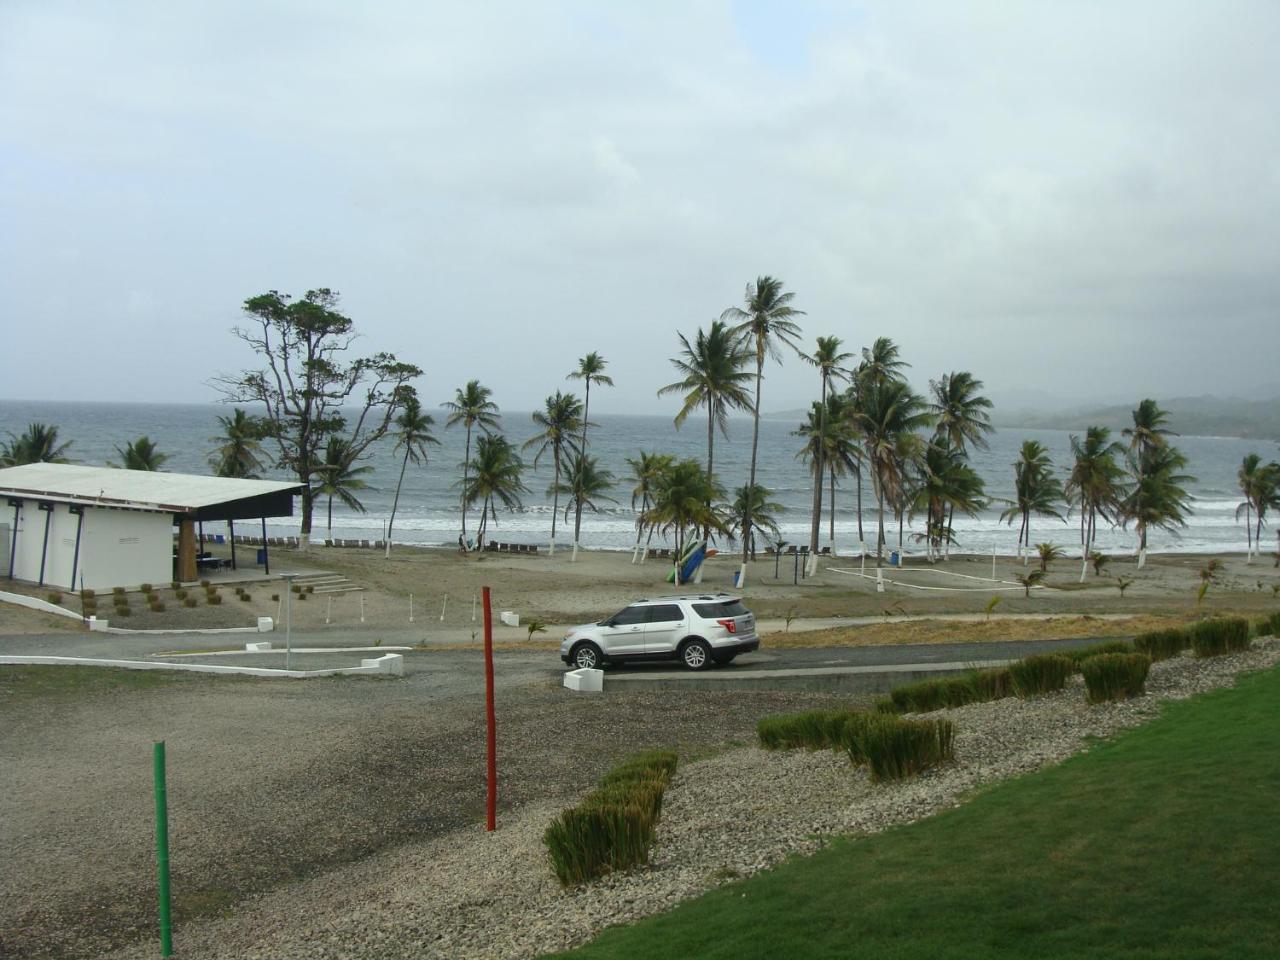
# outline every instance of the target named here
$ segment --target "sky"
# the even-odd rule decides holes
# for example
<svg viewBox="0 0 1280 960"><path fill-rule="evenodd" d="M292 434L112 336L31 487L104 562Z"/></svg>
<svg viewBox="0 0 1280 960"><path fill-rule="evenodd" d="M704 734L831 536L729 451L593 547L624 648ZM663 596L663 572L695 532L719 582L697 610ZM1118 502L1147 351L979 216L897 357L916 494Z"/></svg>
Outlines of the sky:
<svg viewBox="0 0 1280 960"><path fill-rule="evenodd" d="M806 339L835 334L854 352L881 335L898 341L918 387L954 368L974 371L999 403L1122 401L1149 396L1280 394L1275 341L1280 322L1280 5L1273 2L707 3L120 1L0 0L0 398L199 402L217 398L211 379L255 364L232 330L248 296L332 287L362 335L361 352L391 351L425 369L419 392L432 404L478 377L506 410L536 408L588 350L604 354L616 387L592 392L593 412L675 413L676 398L659 398L679 342L740 302L757 275L775 275L794 293ZM817 391L817 372L794 357L765 369L763 410L802 408Z"/></svg>

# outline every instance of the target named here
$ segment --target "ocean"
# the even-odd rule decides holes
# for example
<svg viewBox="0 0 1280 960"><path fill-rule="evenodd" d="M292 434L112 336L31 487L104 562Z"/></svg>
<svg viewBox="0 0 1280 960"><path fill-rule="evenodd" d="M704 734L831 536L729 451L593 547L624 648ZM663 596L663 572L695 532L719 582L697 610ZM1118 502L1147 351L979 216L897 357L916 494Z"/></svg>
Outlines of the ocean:
<svg viewBox="0 0 1280 960"><path fill-rule="evenodd" d="M0 435L19 434L32 420L56 424L72 461L97 465L119 459L114 450L145 434L169 457L163 468L176 472L207 473L218 430L217 416L231 414L227 405L146 404L0 401ZM583 517L582 544L588 548L626 550L636 541L627 459L643 450L705 460L705 422L693 418L678 431L668 416L594 414L589 449L618 480L613 495L617 501ZM1244 551L1245 523L1234 515L1241 498L1235 476L1244 455L1256 451L1268 460L1277 454L1272 443L1232 438L1184 436L1174 441L1188 458L1194 509L1186 528L1176 533L1151 531L1148 546L1158 552ZM394 526L396 543L432 545L456 543L460 528L457 483L465 445L461 428L443 429L444 411L435 412L440 447L433 447L427 465L407 469ZM797 457L796 422L761 420L758 478L785 508L778 518L784 540L807 544L812 487L805 465ZM367 511L361 515L334 502L332 535L343 538L379 539L391 508L400 462L388 440L373 450L369 488L358 494ZM998 501L1012 497L1014 460L1023 439L1039 439L1051 453L1060 478L1065 478L1070 462L1069 432L1007 429L992 435L989 450L975 452L972 462L986 482L988 495ZM550 534L552 472L546 457L535 472L529 450L524 509L513 514L500 509L496 523L490 521L490 537L503 541L545 544ZM998 521L1004 504L995 502L977 518L955 518L959 553L1014 552L1017 529ZM752 422L732 420L728 439L716 435L717 474L728 489L747 483ZM836 492L836 550L857 549L854 480L848 477ZM1079 548L1078 524L1033 517L1032 543L1052 541L1071 551ZM536 432L528 412L503 412L502 429L517 446ZM1100 529L1099 545L1105 552L1133 551L1137 539L1133 531ZM874 540L875 505L869 481L864 478L863 522L868 544ZM327 532L326 501L318 501L312 538L323 538ZM297 535L298 518L267 525L272 535ZM922 549L909 538L923 526L920 520L907 530L908 553ZM572 526L557 528L557 543L570 542ZM468 530L473 537L479 515L469 513ZM824 496L823 544L828 529ZM897 544L896 526L886 536Z"/></svg>

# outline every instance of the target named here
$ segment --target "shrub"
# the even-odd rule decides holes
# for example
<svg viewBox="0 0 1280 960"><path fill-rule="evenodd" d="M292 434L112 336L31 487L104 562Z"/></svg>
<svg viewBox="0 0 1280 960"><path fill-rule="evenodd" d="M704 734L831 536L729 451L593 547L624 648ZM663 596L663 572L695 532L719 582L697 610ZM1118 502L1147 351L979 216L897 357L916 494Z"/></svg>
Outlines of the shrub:
<svg viewBox="0 0 1280 960"><path fill-rule="evenodd" d="M1254 636L1273 636L1280 637L1280 612L1276 612L1259 618L1254 623Z"/></svg>
<svg viewBox="0 0 1280 960"><path fill-rule="evenodd" d="M1145 681L1153 659L1144 653L1106 654L1091 658L1081 666L1086 689L1086 697L1089 703L1098 703L1142 696L1145 691Z"/></svg>
<svg viewBox="0 0 1280 960"><path fill-rule="evenodd" d="M157 599L149 604L150 611L156 613L164 612L166 608L164 603Z"/></svg>
<svg viewBox="0 0 1280 960"><path fill-rule="evenodd" d="M278 602L280 599L280 595L277 593L273 593L271 596L271 600L274 602Z"/></svg>
<svg viewBox="0 0 1280 960"><path fill-rule="evenodd" d="M170 584L170 589L177 591L181 586L180 582L176 581L172 581Z"/></svg>
<svg viewBox="0 0 1280 960"><path fill-rule="evenodd" d="M1132 648L1126 641L1107 641L1085 647L1062 651L1057 654L1072 660L1074 672L1078 672L1082 663L1086 660L1098 655L1118 653L1132 653Z"/></svg>
<svg viewBox="0 0 1280 960"><path fill-rule="evenodd" d="M197 605L197 601L195 597L191 596L187 596L182 599L183 606L187 608L195 608Z"/></svg>
<svg viewBox="0 0 1280 960"><path fill-rule="evenodd" d="M814 750L831 748L837 745L839 740L839 730L848 711L817 710L801 713L766 716L757 723L757 734L762 746L768 749L786 749L803 747Z"/></svg>
<svg viewBox="0 0 1280 960"><path fill-rule="evenodd" d="M123 618L131 616L133 611L126 605L124 606L117 606L115 610L115 616Z"/></svg>
<svg viewBox="0 0 1280 960"><path fill-rule="evenodd" d="M142 583L139 588L140 592L145 594L149 594L153 592L153 585L149 583Z"/></svg>
<svg viewBox="0 0 1280 960"><path fill-rule="evenodd" d="M222 602L222 598L220 595L211 593L207 596L206 601L208 605L220 605Z"/></svg>
<svg viewBox="0 0 1280 960"><path fill-rule="evenodd" d="M95 599L89 599L85 600L82 600L82 613L87 616L96 614L97 610L97 604Z"/></svg>
<svg viewBox="0 0 1280 960"><path fill-rule="evenodd" d="M877 702L876 709L881 712L921 713L978 702L1004 698L1012 694L1009 672L1007 668L974 671L963 675L924 681L893 688L887 701Z"/></svg>
<svg viewBox="0 0 1280 960"><path fill-rule="evenodd" d="M93 589L81 589L80 594L82 600L94 599L97 595Z"/></svg>
<svg viewBox="0 0 1280 960"><path fill-rule="evenodd" d="M295 594L302 594L302 586L298 584L291 584L291 591Z"/></svg>
<svg viewBox="0 0 1280 960"><path fill-rule="evenodd" d="M207 579L203 579L199 581L201 586L207 589L212 586L212 582Z"/></svg>
<svg viewBox="0 0 1280 960"><path fill-rule="evenodd" d="M1021 698L1028 698L1040 694L1061 690L1065 685L1066 681L1076 670L1075 664L1070 658L1054 654L1048 654L1029 657L1015 663L1008 668L1014 693Z"/></svg>
<svg viewBox="0 0 1280 960"><path fill-rule="evenodd" d="M177 599L184 600L188 597L189 593L187 589L181 587L174 590L174 594Z"/></svg>
<svg viewBox="0 0 1280 960"><path fill-rule="evenodd" d="M1197 657L1205 657L1221 655L1240 650L1249 649L1249 631L1248 622L1243 618L1219 618L1197 622L1190 627L1191 645Z"/></svg>
<svg viewBox="0 0 1280 960"><path fill-rule="evenodd" d="M312 594L314 591L314 585L306 585L304 592L307 594Z"/></svg>
<svg viewBox="0 0 1280 960"><path fill-rule="evenodd" d="M1168 628L1140 634L1134 638L1134 647L1137 652L1146 655L1153 661L1165 660L1178 655L1182 651L1191 645L1190 633L1184 628Z"/></svg>
<svg viewBox="0 0 1280 960"><path fill-rule="evenodd" d="M304 601L308 598L308 594L304 593L300 593L297 597L297 600Z"/></svg>
<svg viewBox="0 0 1280 960"><path fill-rule="evenodd" d="M126 592L124 587L117 587L112 587L113 594L118 597L123 597Z"/></svg>
<svg viewBox="0 0 1280 960"><path fill-rule="evenodd" d="M46 597L47 602L56 605L61 605L62 601L62 594L59 592L49 592Z"/></svg>
<svg viewBox="0 0 1280 960"><path fill-rule="evenodd" d="M245 602L250 602L253 598L247 593L240 593L239 596L240 599Z"/></svg>
<svg viewBox="0 0 1280 960"><path fill-rule="evenodd" d="M948 719L911 719L885 714L868 714L850 724L847 748L853 764L867 764L873 782L905 779L937 765L954 760L954 727Z"/></svg>
<svg viewBox="0 0 1280 960"><path fill-rule="evenodd" d="M599 786L576 807L565 810L546 830L544 838L553 871L564 886L581 883L604 874L647 862L661 808L663 793L677 762L676 753L668 751L650 751L632 757L612 770L601 779Z"/></svg>

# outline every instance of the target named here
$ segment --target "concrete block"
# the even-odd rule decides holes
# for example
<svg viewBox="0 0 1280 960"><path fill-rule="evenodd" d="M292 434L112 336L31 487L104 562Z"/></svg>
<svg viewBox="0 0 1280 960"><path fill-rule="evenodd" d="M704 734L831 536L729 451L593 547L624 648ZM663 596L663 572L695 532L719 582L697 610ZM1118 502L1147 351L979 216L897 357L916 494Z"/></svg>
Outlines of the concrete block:
<svg viewBox="0 0 1280 960"><path fill-rule="evenodd" d="M262 652L269 651L273 648L271 642L267 641L255 642L246 643L245 647L246 651L255 652Z"/></svg>
<svg viewBox="0 0 1280 960"><path fill-rule="evenodd" d="M399 654L387 654L381 657L361 660L361 667L367 669L376 669L380 672L395 676L403 676L403 656Z"/></svg>
<svg viewBox="0 0 1280 960"><path fill-rule="evenodd" d="M520 624L520 619L518 615L511 611L504 611L500 613L500 621L504 624L508 626L518 627Z"/></svg>
<svg viewBox="0 0 1280 960"><path fill-rule="evenodd" d="M274 628L273 618L269 617L259 617L257 621L257 626L258 632L272 632Z"/></svg>
<svg viewBox="0 0 1280 960"><path fill-rule="evenodd" d="M89 629L93 632L107 632L109 625L109 621L104 619L99 619L96 617L90 617L88 623Z"/></svg>
<svg viewBox="0 0 1280 960"><path fill-rule="evenodd" d="M564 677L564 686L568 689L580 692L603 692L603 671L596 669L589 669L585 668L567 672Z"/></svg>

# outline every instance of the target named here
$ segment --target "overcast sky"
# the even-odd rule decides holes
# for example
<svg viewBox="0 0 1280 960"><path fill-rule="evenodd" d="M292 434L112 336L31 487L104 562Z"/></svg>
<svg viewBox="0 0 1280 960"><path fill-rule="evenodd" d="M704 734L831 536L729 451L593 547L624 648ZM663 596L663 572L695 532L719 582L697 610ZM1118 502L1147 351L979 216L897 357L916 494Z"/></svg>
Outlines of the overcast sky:
<svg viewBox="0 0 1280 960"><path fill-rule="evenodd" d="M804 311L805 340L834 333L855 349L884 334L900 342L919 386L948 369L972 369L1000 399L1040 390L1078 400L1280 390L1276 343L1280 314L1280 3L1223 2L934 4L246 2L0 0L0 398L206 401L210 376L245 367L253 359L230 334L244 298L269 290L338 289L369 350L390 350L424 367L423 397L434 404L472 376L490 385L505 409L538 406L589 349L607 357L617 388L593 393L593 412L675 412L655 391L670 380L677 335L710 323L760 273L781 277ZM816 375L794 359L766 372L765 410L801 407L815 391Z"/></svg>

